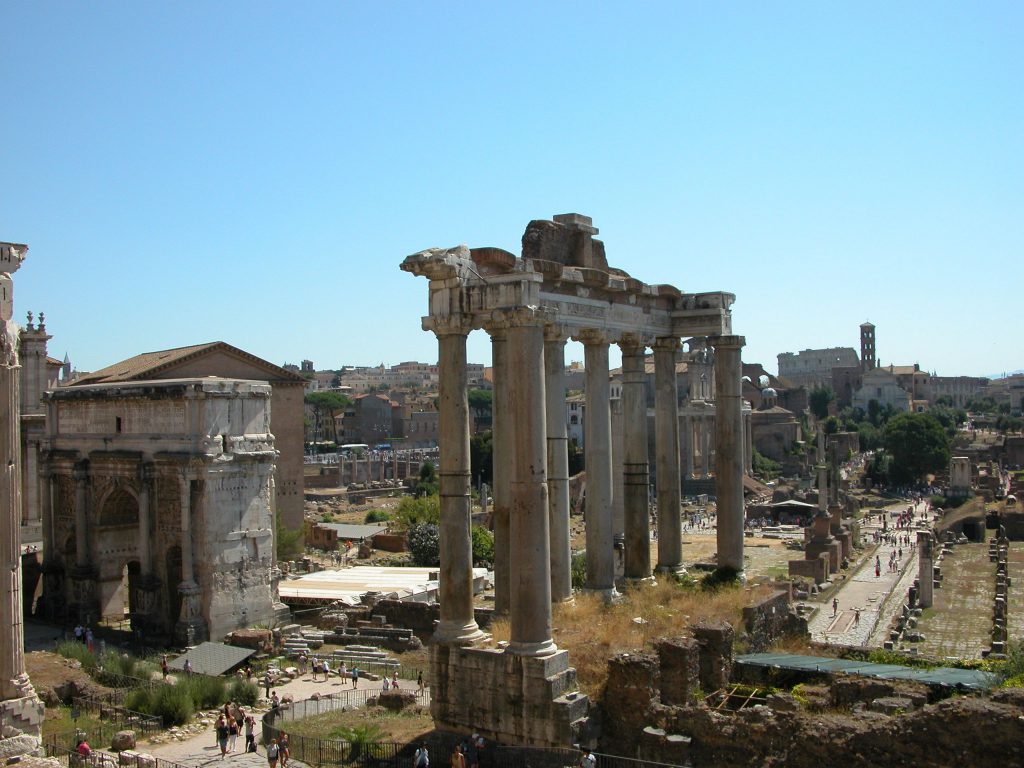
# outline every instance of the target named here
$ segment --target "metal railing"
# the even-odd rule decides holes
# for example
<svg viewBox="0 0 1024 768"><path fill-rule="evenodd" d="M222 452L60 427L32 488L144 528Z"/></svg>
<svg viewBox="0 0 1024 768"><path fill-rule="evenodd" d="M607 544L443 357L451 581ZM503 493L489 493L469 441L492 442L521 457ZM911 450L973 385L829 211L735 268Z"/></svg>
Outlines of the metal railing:
<svg viewBox="0 0 1024 768"><path fill-rule="evenodd" d="M301 701L264 715L262 727L264 744L279 738L284 731L288 733L289 756L293 759L311 766L363 766L367 768L410 768L417 748L426 743L432 765L447 765L455 748L466 737L458 734L435 732L416 742L400 743L383 741L367 742L308 737L288 731L287 723L335 710L364 705L368 698L378 696L381 692L373 689L342 692ZM480 768L571 768L580 764L581 752L574 748L549 749L521 746L499 746L488 743L478 752ZM669 764L595 753L598 768L676 768Z"/></svg>
<svg viewBox="0 0 1024 768"><path fill-rule="evenodd" d="M131 710L109 700L107 696L85 695L80 695L72 698L72 707L90 713L95 713L103 720L120 729L129 728L146 733L154 733L163 730L162 718Z"/></svg>
<svg viewBox="0 0 1024 768"><path fill-rule="evenodd" d="M66 768L113 768L117 766L132 768L198 768L146 754L124 755L126 754L93 749L88 756L81 755L74 749L68 749L44 744L45 756L55 759Z"/></svg>

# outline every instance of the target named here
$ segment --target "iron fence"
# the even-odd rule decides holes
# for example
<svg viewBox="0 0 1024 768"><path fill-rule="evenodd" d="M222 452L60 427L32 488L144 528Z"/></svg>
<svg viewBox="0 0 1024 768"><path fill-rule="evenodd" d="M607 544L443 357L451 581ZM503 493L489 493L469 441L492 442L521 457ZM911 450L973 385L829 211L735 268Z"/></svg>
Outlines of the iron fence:
<svg viewBox="0 0 1024 768"><path fill-rule="evenodd" d="M432 765L447 765L457 744L467 739L463 734L435 732L418 741L409 743L356 741L310 737L288 732L288 723L331 711L364 705L368 698L379 695L380 691L357 691L344 692L296 702L288 707L264 715L262 728L264 746L287 731L290 758L313 766L361 766L365 768L409 768L419 747L426 743ZM579 765L582 753L574 748L551 749L521 746L498 746L488 742L478 753L479 768L574 768ZM593 752L599 768L678 768L674 765ZM420 700L429 699L424 694Z"/></svg>
<svg viewBox="0 0 1024 768"><path fill-rule="evenodd" d="M73 698L71 707L91 713L95 713L103 720L120 729L130 728L145 733L153 733L163 730L162 718L131 710L109 700L106 696L88 695L80 695Z"/></svg>
<svg viewBox="0 0 1024 768"><path fill-rule="evenodd" d="M113 768L117 766L124 768L198 768L198 766L193 766L171 761L146 754L139 753L128 755L121 753L92 750L88 756L80 755L76 750L59 747L54 747L49 744L44 744L46 756L55 759L65 768Z"/></svg>

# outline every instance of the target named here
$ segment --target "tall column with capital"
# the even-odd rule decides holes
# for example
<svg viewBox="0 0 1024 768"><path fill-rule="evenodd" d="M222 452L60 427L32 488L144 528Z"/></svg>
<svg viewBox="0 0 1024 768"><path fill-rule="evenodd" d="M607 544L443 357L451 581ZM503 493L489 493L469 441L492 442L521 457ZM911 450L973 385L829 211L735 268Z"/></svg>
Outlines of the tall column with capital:
<svg viewBox="0 0 1024 768"><path fill-rule="evenodd" d="M503 313L495 313L495 317L486 327L491 339L492 347L493 388L492 399L492 432L493 506L491 515L494 540L494 586L495 594L494 611L497 616L508 615L510 602L510 585L509 491L511 452L511 426L514 419L508 399L508 386L509 370L507 356L508 345L507 324Z"/></svg>
<svg viewBox="0 0 1024 768"><path fill-rule="evenodd" d="M0 560L2 564L3 584L0 588L0 624L5 629L0 634L0 721L4 728L5 756L14 763L14 756L34 751L37 747L44 713L43 705L36 696L25 669L20 531L22 482L20 424L20 368L18 354L19 329L13 322L13 273L20 267L28 248L20 244L0 243L0 478ZM25 734L24 744L17 744L15 739L6 739L9 734Z"/></svg>
<svg viewBox="0 0 1024 768"><path fill-rule="evenodd" d="M468 320L457 315L445 319L431 318L430 329L437 335L439 346L439 413L440 447L439 466L440 504L440 620L434 634L434 642L455 645L468 645L483 637L474 617L472 580L470 430L467 388L466 343L471 326Z"/></svg>
<svg viewBox="0 0 1024 768"><path fill-rule="evenodd" d="M614 562L612 520L612 480L609 367L608 341L599 331L585 330L579 335L585 350L586 384L585 442L586 498L586 543L587 547L586 588L590 591L599 592L609 598L615 596L614 579Z"/></svg>
<svg viewBox="0 0 1024 768"><path fill-rule="evenodd" d="M682 418L681 433L682 439L681 454L684 465L682 478L688 480L692 479L694 471L694 447L695 443L694 436L693 420L691 416L684 414Z"/></svg>
<svg viewBox="0 0 1024 768"><path fill-rule="evenodd" d="M569 484L567 427L565 413L565 350L566 336L561 328L548 325L545 330L544 347L547 442L547 462L550 539L551 597L553 602L562 602L572 598L571 571L571 550L569 532Z"/></svg>
<svg viewBox="0 0 1024 768"><path fill-rule="evenodd" d="M718 568L730 568L740 574L744 568L743 435L741 385L741 350L746 340L741 335L714 336L716 392L716 480Z"/></svg>
<svg viewBox="0 0 1024 768"><path fill-rule="evenodd" d="M513 442L509 504L510 541L513 548L510 566L510 651L520 655L538 656L552 653L558 649L552 640L550 566L550 546L546 452L547 436L545 410L537 405L545 402L544 359L544 314L533 308L521 307L511 314L508 335L508 394L516 414L512 430Z"/></svg>
<svg viewBox="0 0 1024 768"><path fill-rule="evenodd" d="M680 465L679 421L676 370L676 359L680 344L678 338L658 338L654 345L655 371L655 428L658 522L658 570L663 572L678 573L682 572ZM684 419L684 425L690 423Z"/></svg>
<svg viewBox="0 0 1024 768"><path fill-rule="evenodd" d="M623 385L622 390L623 424L623 477L625 529L625 551L624 574L626 579L633 580L649 579L651 575L648 500L649 472L645 357L646 345L643 339L635 334L625 334L619 343L622 354Z"/></svg>

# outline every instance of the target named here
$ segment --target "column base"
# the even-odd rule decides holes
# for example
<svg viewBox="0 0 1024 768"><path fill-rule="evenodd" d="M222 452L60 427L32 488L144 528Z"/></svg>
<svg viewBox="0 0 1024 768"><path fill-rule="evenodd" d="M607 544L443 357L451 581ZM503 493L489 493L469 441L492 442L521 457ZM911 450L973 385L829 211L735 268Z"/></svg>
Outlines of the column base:
<svg viewBox="0 0 1024 768"><path fill-rule="evenodd" d="M529 656L533 657L546 656L558 652L559 649L551 638L545 641L532 643L515 642L511 642L507 648L508 652L520 656Z"/></svg>
<svg viewBox="0 0 1024 768"><path fill-rule="evenodd" d="M625 584L630 587L654 587L657 583L654 575L643 577L627 577L623 580Z"/></svg>
<svg viewBox="0 0 1024 768"><path fill-rule="evenodd" d="M606 588L600 588L584 587L581 591L585 594L599 595L606 603L612 603L620 601L623 596L614 587Z"/></svg>
<svg viewBox="0 0 1024 768"><path fill-rule="evenodd" d="M459 646L470 646L489 638L487 634L480 630L475 620L467 622L441 620L436 628L432 637L432 643Z"/></svg>
<svg viewBox="0 0 1024 768"><path fill-rule="evenodd" d="M656 568L656 573L672 577L672 576L679 577L686 575L688 573L686 568L681 563L676 565L658 565Z"/></svg>

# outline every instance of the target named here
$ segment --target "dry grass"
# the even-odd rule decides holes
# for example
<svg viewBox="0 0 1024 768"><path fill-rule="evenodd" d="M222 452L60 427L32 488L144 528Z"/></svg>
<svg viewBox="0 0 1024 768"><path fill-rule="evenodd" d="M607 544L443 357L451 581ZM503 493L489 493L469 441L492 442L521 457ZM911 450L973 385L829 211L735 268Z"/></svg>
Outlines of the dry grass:
<svg viewBox="0 0 1024 768"><path fill-rule="evenodd" d="M608 606L598 595L577 594L573 603L556 606L554 616L554 638L559 647L569 651L570 664L576 668L580 687L587 694L593 697L599 695L606 681L608 660L617 653L649 648L652 641L662 637L686 634L690 626L700 621L727 621L737 628L742 622L742 608L771 593L772 589L766 586L728 587L710 591L682 587L668 580L660 580L657 585L633 588L626 592L622 601ZM506 620L497 620L489 628L494 643L509 639L509 626Z"/></svg>

